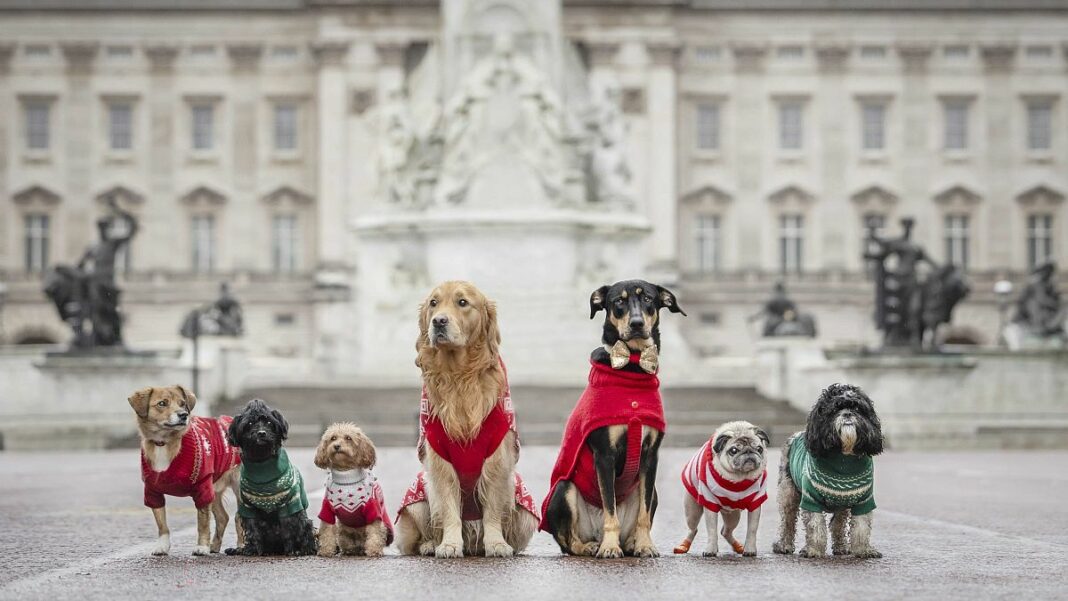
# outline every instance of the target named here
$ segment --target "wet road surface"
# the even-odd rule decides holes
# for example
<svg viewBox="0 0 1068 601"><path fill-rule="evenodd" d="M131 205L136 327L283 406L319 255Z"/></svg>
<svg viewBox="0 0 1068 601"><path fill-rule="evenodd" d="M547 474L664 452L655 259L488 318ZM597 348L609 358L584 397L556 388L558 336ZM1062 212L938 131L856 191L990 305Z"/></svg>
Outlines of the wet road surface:
<svg viewBox="0 0 1068 601"><path fill-rule="evenodd" d="M840 558L813 560L771 554L778 520L773 487L759 532L759 557L746 559L723 551L730 548L722 540L720 558L702 559L703 526L689 556L672 556L671 550L684 534L679 471L693 450L664 449L658 481L661 501L653 532L662 558L607 560L561 557L554 542L544 533L537 534L524 555L513 559L468 558L457 560L388 556L384 558L269 558L191 557L195 539L195 513L190 499L168 499L172 544L170 557L150 557L156 530L149 510L143 507L137 450L70 453L0 453L0 599L393 599L694 599L698 598L797 599L1068 599L1068 452L962 452L888 453L876 461L876 510L873 543L885 556L875 561ZM393 512L418 468L414 450L406 448L379 448L378 474ZM539 503L546 490L555 448L525 447L518 467ZM291 449L290 454L304 472L314 515L321 499L322 472L312 465L312 449ZM227 545L233 545L233 529L227 532ZM769 457L776 472L778 454Z"/></svg>

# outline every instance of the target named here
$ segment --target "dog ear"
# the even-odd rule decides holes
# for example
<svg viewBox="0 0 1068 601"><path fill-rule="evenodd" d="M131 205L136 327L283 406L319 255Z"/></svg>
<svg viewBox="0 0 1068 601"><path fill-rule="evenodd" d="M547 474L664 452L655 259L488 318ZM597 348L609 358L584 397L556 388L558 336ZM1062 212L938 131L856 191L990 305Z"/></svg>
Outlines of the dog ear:
<svg viewBox="0 0 1068 601"><path fill-rule="evenodd" d="M230 445L236 447L240 447L246 420L246 411L243 411L234 416L227 431L227 437Z"/></svg>
<svg viewBox="0 0 1068 601"><path fill-rule="evenodd" d="M483 334L487 345L492 355L496 356L498 354L501 337L498 324L496 303L492 301L486 300L483 306Z"/></svg>
<svg viewBox="0 0 1068 601"><path fill-rule="evenodd" d="M194 393L180 384L173 385L179 391L186 403L188 409L191 413L197 402L197 398Z"/></svg>
<svg viewBox="0 0 1068 601"><path fill-rule="evenodd" d="M716 437L713 446L713 450L715 454L719 455L730 441L731 437L727 434L721 434Z"/></svg>
<svg viewBox="0 0 1068 601"><path fill-rule="evenodd" d="M354 436L356 444L356 452L354 458L358 466L364 469L372 469L375 465L377 461L377 455L375 446L368 436L366 436L361 430Z"/></svg>
<svg viewBox="0 0 1068 601"><path fill-rule="evenodd" d="M828 415L825 409L833 402L835 397L840 394L842 385L834 384L822 391L820 397L813 406L807 418L805 434L805 442L807 450L815 457L824 457L841 449L841 440L834 427L833 415Z"/></svg>
<svg viewBox="0 0 1068 601"><path fill-rule="evenodd" d="M684 316L687 315L678 304L675 294L669 290L657 285L658 293L659 308L666 308L671 312L676 313L680 313Z"/></svg>
<svg viewBox="0 0 1068 601"><path fill-rule="evenodd" d="M274 409L271 409L270 414L279 427L280 439L283 441L287 439L288 435L288 423L282 414L278 411Z"/></svg>
<svg viewBox="0 0 1068 601"><path fill-rule="evenodd" d="M314 460L314 464L321 469L326 469L328 466L328 449L329 443L328 436L332 428L328 428L323 434L316 449Z"/></svg>
<svg viewBox="0 0 1068 601"><path fill-rule="evenodd" d="M154 390L152 387L147 387L133 393L128 399L130 405L138 416L143 418L147 417L149 409L149 403Z"/></svg>
<svg viewBox="0 0 1068 601"><path fill-rule="evenodd" d="M590 319L593 319L598 311L604 310L608 292L610 288L607 284L599 288L592 293L590 299Z"/></svg>
<svg viewBox="0 0 1068 601"><path fill-rule="evenodd" d="M766 431L763 428L757 427L754 429L754 433L758 436L757 437L761 439L766 447L770 445L770 438Z"/></svg>

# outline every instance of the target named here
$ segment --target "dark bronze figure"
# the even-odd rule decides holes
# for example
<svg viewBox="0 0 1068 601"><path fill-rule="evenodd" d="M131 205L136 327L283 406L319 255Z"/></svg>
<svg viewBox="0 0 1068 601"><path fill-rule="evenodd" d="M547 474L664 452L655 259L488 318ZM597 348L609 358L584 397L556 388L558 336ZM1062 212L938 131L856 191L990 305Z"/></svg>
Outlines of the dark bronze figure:
<svg viewBox="0 0 1068 601"><path fill-rule="evenodd" d="M801 313L793 300L789 298L782 282L777 282L774 287L772 297L768 300L760 311L750 317L750 322L764 317L763 337L797 336L815 337L817 333L816 322L813 316L807 313Z"/></svg>
<svg viewBox="0 0 1068 601"><path fill-rule="evenodd" d="M1049 261L1038 266L1032 271L1030 280L1017 301L1014 322L1020 324L1032 335L1041 338L1068 338L1065 329L1065 320L1068 315L1068 309L1062 299L1053 277L1056 271L1056 263Z"/></svg>

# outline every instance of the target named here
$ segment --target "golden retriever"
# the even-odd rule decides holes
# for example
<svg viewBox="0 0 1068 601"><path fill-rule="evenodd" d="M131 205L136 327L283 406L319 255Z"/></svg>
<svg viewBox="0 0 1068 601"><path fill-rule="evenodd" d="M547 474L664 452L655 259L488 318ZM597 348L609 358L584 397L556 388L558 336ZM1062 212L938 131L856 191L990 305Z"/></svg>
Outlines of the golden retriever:
<svg viewBox="0 0 1068 601"><path fill-rule="evenodd" d="M495 305L470 282L450 281L437 285L420 306L416 365L421 368L429 419L436 423L448 445L477 447L491 420L497 416L508 384L498 352L500 340ZM398 518L397 539L401 553L457 557L467 555L511 556L526 547L537 525L537 518L517 505L515 467L518 457L518 443L515 432L508 428L497 446L487 448L473 487L471 474L460 471L435 447L433 436L421 441L420 450L425 475L425 500L402 507ZM463 519L470 504L477 503L481 519Z"/></svg>

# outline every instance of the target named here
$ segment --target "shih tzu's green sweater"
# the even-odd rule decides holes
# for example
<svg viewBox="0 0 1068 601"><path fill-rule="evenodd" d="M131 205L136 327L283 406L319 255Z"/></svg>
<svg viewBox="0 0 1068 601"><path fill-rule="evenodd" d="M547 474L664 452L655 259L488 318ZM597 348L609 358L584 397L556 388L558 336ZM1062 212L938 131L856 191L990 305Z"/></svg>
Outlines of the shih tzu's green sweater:
<svg viewBox="0 0 1068 601"><path fill-rule="evenodd" d="M238 514L243 517L253 518L268 514L276 514L281 517L287 516L306 510L309 505L300 471L290 463L285 449L281 449L275 458L258 463L245 462L241 463L241 476Z"/></svg>
<svg viewBox="0 0 1068 601"><path fill-rule="evenodd" d="M830 513L848 508L855 517L875 510L874 492L873 461L870 456L847 455L839 452L820 458L813 457L806 448L805 437L803 433L794 438L788 451L790 475L802 494L801 509L806 511Z"/></svg>

